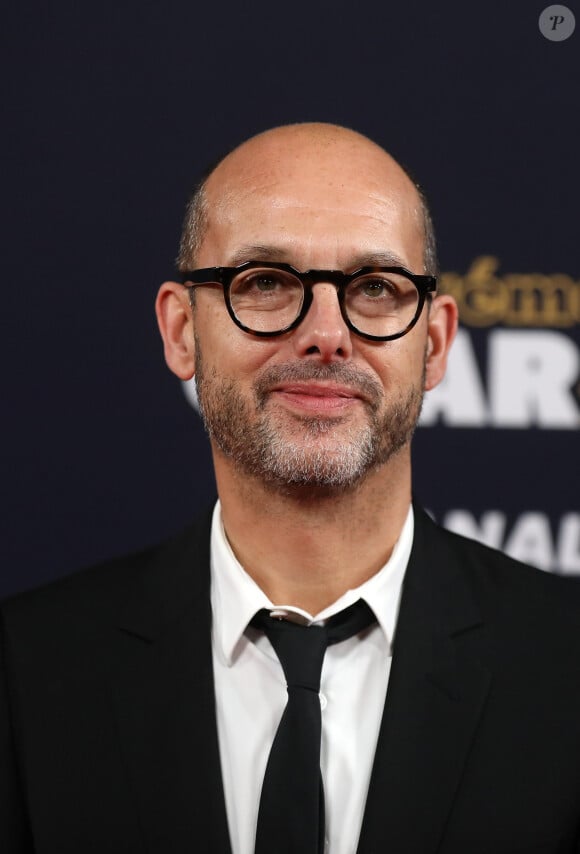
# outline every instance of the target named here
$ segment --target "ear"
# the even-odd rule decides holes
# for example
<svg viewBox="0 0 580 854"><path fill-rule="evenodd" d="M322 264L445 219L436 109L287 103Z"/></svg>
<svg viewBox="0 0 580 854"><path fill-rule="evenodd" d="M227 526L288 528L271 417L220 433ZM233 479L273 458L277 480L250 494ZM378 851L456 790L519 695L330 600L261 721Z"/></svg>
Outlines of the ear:
<svg viewBox="0 0 580 854"><path fill-rule="evenodd" d="M439 295L433 299L428 316L428 333L426 357L426 367L425 390L430 390L440 383L445 373L449 351L457 330L458 318L458 310L455 300L449 295Z"/></svg>
<svg viewBox="0 0 580 854"><path fill-rule="evenodd" d="M195 371L195 354L193 324L193 313L189 298L189 290L176 282L167 281L160 287L156 300L155 307L158 324L164 345L164 353L166 362L171 371L183 380L191 379Z"/></svg>

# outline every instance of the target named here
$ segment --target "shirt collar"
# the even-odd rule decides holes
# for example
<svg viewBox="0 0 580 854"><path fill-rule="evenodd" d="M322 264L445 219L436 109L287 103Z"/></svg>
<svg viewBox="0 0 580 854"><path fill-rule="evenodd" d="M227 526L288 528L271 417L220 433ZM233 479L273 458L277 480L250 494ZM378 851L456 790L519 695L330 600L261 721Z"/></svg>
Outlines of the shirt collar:
<svg viewBox="0 0 580 854"><path fill-rule="evenodd" d="M211 598L214 639L221 658L228 667L232 665L236 657L237 648L251 619L262 608L288 611L298 615L309 623L323 621L352 604L360 598L364 599L373 611L390 647L394 634L403 579L412 547L414 524L413 513L411 505L396 544L388 561L378 572L360 586L346 592L332 604L316 615L311 615L293 606L275 606L244 569L235 556L227 539L223 526L219 499L213 511L211 531Z"/></svg>

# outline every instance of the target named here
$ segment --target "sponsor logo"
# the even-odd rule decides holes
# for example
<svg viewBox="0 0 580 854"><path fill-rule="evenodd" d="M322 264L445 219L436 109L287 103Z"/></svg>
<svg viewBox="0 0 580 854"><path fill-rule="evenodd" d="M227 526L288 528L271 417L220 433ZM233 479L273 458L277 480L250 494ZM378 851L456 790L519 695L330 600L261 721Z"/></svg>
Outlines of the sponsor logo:
<svg viewBox="0 0 580 854"><path fill-rule="evenodd" d="M420 424L427 427L441 422L450 427L576 429L580 424L580 351L571 331L580 321L580 282L564 274L515 273L498 276L499 260L492 256L482 256L475 260L465 275L449 272L441 274L441 289L457 299L462 325L450 354L447 373L442 383L426 396Z"/></svg>
<svg viewBox="0 0 580 854"><path fill-rule="evenodd" d="M580 513L566 513L552 526L550 519L545 513L538 511L530 511L522 513L510 522L506 513L500 510L488 510L477 517L468 509L453 509L445 512L440 521L443 527L500 550L516 559L533 565L545 571L574 575L580 574Z"/></svg>
<svg viewBox="0 0 580 854"><path fill-rule="evenodd" d="M501 262L496 257L487 255L476 258L464 275L453 272L443 272L439 278L440 289L454 297L458 305L461 322L470 327L486 327L501 324L513 327L544 327L571 328L580 322L580 282L566 274L516 273L496 274Z"/></svg>
<svg viewBox="0 0 580 854"><path fill-rule="evenodd" d="M578 401L580 370L580 352L575 342L563 333L550 330L493 330L487 334L487 357L480 371L472 338L467 330L461 328L450 353L447 371L442 383L426 395L420 422L421 426L431 426L440 422L450 427L469 427L575 429L580 425L580 410Z"/></svg>
<svg viewBox="0 0 580 854"><path fill-rule="evenodd" d="M182 381L182 387L186 398L190 405L199 413L199 405L196 384L194 375L190 380Z"/></svg>

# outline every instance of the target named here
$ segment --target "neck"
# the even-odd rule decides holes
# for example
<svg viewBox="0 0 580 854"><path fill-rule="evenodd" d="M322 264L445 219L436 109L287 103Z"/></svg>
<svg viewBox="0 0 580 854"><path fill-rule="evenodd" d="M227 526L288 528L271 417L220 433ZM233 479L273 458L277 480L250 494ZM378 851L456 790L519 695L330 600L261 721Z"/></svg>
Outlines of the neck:
<svg viewBox="0 0 580 854"><path fill-rule="evenodd" d="M389 558L406 518L411 497L410 452L407 446L380 468L368 474L358 486L347 492L312 490L275 491L234 470L229 460L215 455L216 480L221 503L224 528L233 551L243 567L274 604L296 606L314 615L335 601L348 590L358 586L378 572Z"/></svg>

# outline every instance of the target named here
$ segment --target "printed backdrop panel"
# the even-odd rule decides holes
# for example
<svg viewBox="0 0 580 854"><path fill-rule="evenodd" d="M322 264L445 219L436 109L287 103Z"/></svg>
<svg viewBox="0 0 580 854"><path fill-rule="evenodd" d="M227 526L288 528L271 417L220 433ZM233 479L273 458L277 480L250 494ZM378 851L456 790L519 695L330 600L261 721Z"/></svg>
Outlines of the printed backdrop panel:
<svg viewBox="0 0 580 854"><path fill-rule="evenodd" d="M578 251L579 30L539 28L543 2L460 4L405 3L309 4L299 0L281 11L262 0L237 7L174 0L160 5L13 4L5 13L8 104L12 116L3 133L7 210L5 223L3 333L5 356L3 472L7 550L0 577L0 596L35 586L103 558L156 541L177 530L215 495L207 438L183 388L165 367L152 309L158 284L172 274L183 210L190 189L207 165L247 136L276 124L308 120L332 121L356 128L384 145L416 175L430 197L439 238L443 286L458 299L463 323L444 384L428 395L414 447L414 492L439 521L553 572L580 573L580 516L578 472L580 269Z"/></svg>

